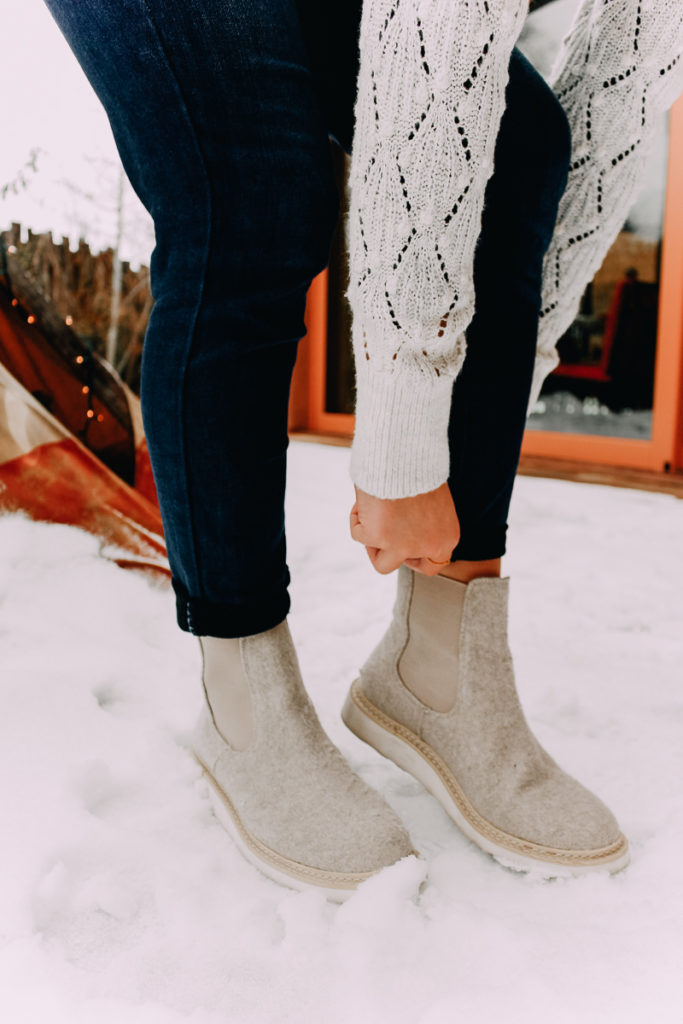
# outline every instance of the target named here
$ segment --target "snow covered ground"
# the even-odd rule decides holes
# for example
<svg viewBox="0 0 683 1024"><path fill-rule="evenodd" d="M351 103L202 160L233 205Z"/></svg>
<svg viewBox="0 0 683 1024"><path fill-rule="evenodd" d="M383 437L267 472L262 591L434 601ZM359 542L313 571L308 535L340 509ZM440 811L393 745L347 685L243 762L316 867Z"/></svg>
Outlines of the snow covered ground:
<svg viewBox="0 0 683 1024"><path fill-rule="evenodd" d="M101 559L97 539L72 528L32 523L18 516L0 517L0 604L2 841L0 983L2 1018L10 1024L261 1024L290 1021L300 1024L438 1024L644 1022L678 1024L683 1018L683 670L683 504L670 496L529 478L518 481L506 571L512 578L511 632L522 696L536 731L554 755L612 805L632 843L632 864L622 875L547 883L503 869L465 840L418 784L351 736L337 717L347 686L389 620L395 579L377 576L346 532L351 496L347 449L292 443L288 504L293 606L290 621L306 680L327 729L354 765L400 811L427 863L428 883L415 899L415 868L403 863L368 882L342 907L277 887L242 860L210 813L206 788L185 746L200 700L198 644L176 628L171 591Z"/></svg>

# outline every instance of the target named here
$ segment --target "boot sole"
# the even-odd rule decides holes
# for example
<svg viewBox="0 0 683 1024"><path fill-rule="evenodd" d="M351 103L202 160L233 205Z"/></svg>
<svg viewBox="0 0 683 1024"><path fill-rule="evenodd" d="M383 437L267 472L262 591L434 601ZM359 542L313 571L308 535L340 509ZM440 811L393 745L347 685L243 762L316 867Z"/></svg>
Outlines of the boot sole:
<svg viewBox="0 0 683 1024"><path fill-rule="evenodd" d="M195 752L195 758L199 764L207 781L210 800L215 815L246 860L275 882L298 891L321 891L328 900L339 903L345 902L361 882L377 873L373 871L354 873L330 872L301 864L273 850L249 832L242 822L234 806L220 785Z"/></svg>
<svg viewBox="0 0 683 1024"><path fill-rule="evenodd" d="M433 749L410 730L392 719L369 700L360 688L360 681L356 680L351 686L342 711L342 719L350 731L415 778L434 796L454 822L468 838L506 867L542 874L545 878L581 875L598 871L615 873L626 867L629 861L628 843L623 835L607 847L591 850L564 850L543 846L502 831L480 815L468 800L447 764Z"/></svg>

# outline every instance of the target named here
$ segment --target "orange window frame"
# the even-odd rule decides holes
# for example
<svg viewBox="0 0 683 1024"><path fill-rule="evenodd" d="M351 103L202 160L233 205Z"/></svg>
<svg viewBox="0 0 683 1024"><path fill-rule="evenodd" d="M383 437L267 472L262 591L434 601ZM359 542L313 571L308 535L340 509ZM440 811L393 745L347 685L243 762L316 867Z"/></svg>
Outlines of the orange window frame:
<svg viewBox="0 0 683 1024"><path fill-rule="evenodd" d="M670 119L666 198L663 231L652 428L651 439L641 440L539 430L526 430L521 454L657 471L683 469L683 189L678 183L683 182L683 100L682 96L672 108ZM341 437L353 436L354 415L327 412L326 407L328 275L326 270L314 280L309 291L306 315L307 335L302 345L293 382L293 398L290 407L290 428Z"/></svg>

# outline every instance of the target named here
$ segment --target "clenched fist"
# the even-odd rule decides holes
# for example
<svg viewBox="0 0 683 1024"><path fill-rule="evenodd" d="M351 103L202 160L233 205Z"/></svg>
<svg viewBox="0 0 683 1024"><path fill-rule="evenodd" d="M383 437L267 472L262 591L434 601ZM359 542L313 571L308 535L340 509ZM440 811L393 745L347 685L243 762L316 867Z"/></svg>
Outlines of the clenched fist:
<svg viewBox="0 0 683 1024"><path fill-rule="evenodd" d="M350 513L350 530L352 538L365 546L374 568L381 574L390 573L404 563L411 568L427 575L436 575L450 559L453 550L459 541L460 527L450 490L446 482L432 491L401 499L381 499L366 493L355 487L356 499Z"/></svg>

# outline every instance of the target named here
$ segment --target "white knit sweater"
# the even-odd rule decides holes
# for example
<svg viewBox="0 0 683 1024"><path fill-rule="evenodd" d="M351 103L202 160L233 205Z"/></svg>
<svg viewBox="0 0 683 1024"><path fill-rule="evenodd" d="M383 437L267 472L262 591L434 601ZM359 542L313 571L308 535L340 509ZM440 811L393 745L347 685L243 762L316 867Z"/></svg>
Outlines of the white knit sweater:
<svg viewBox="0 0 683 1024"><path fill-rule="evenodd" d="M528 12L528 0L366 0L363 6L355 135L351 162L349 232L351 281L348 295L353 314L353 342L356 366L356 425L351 461L351 478L362 490L383 498L398 498L435 489L449 477L448 425L453 382L464 361L466 329L474 313L473 263L487 181L492 172L495 141L504 107L510 55ZM551 75L551 85L568 115L572 132L571 168L554 235L544 262L543 301L531 404L535 401L545 376L557 363L556 342L574 318L582 293L622 226L641 184L648 150L659 115L683 90L683 0L583 0Z"/></svg>

